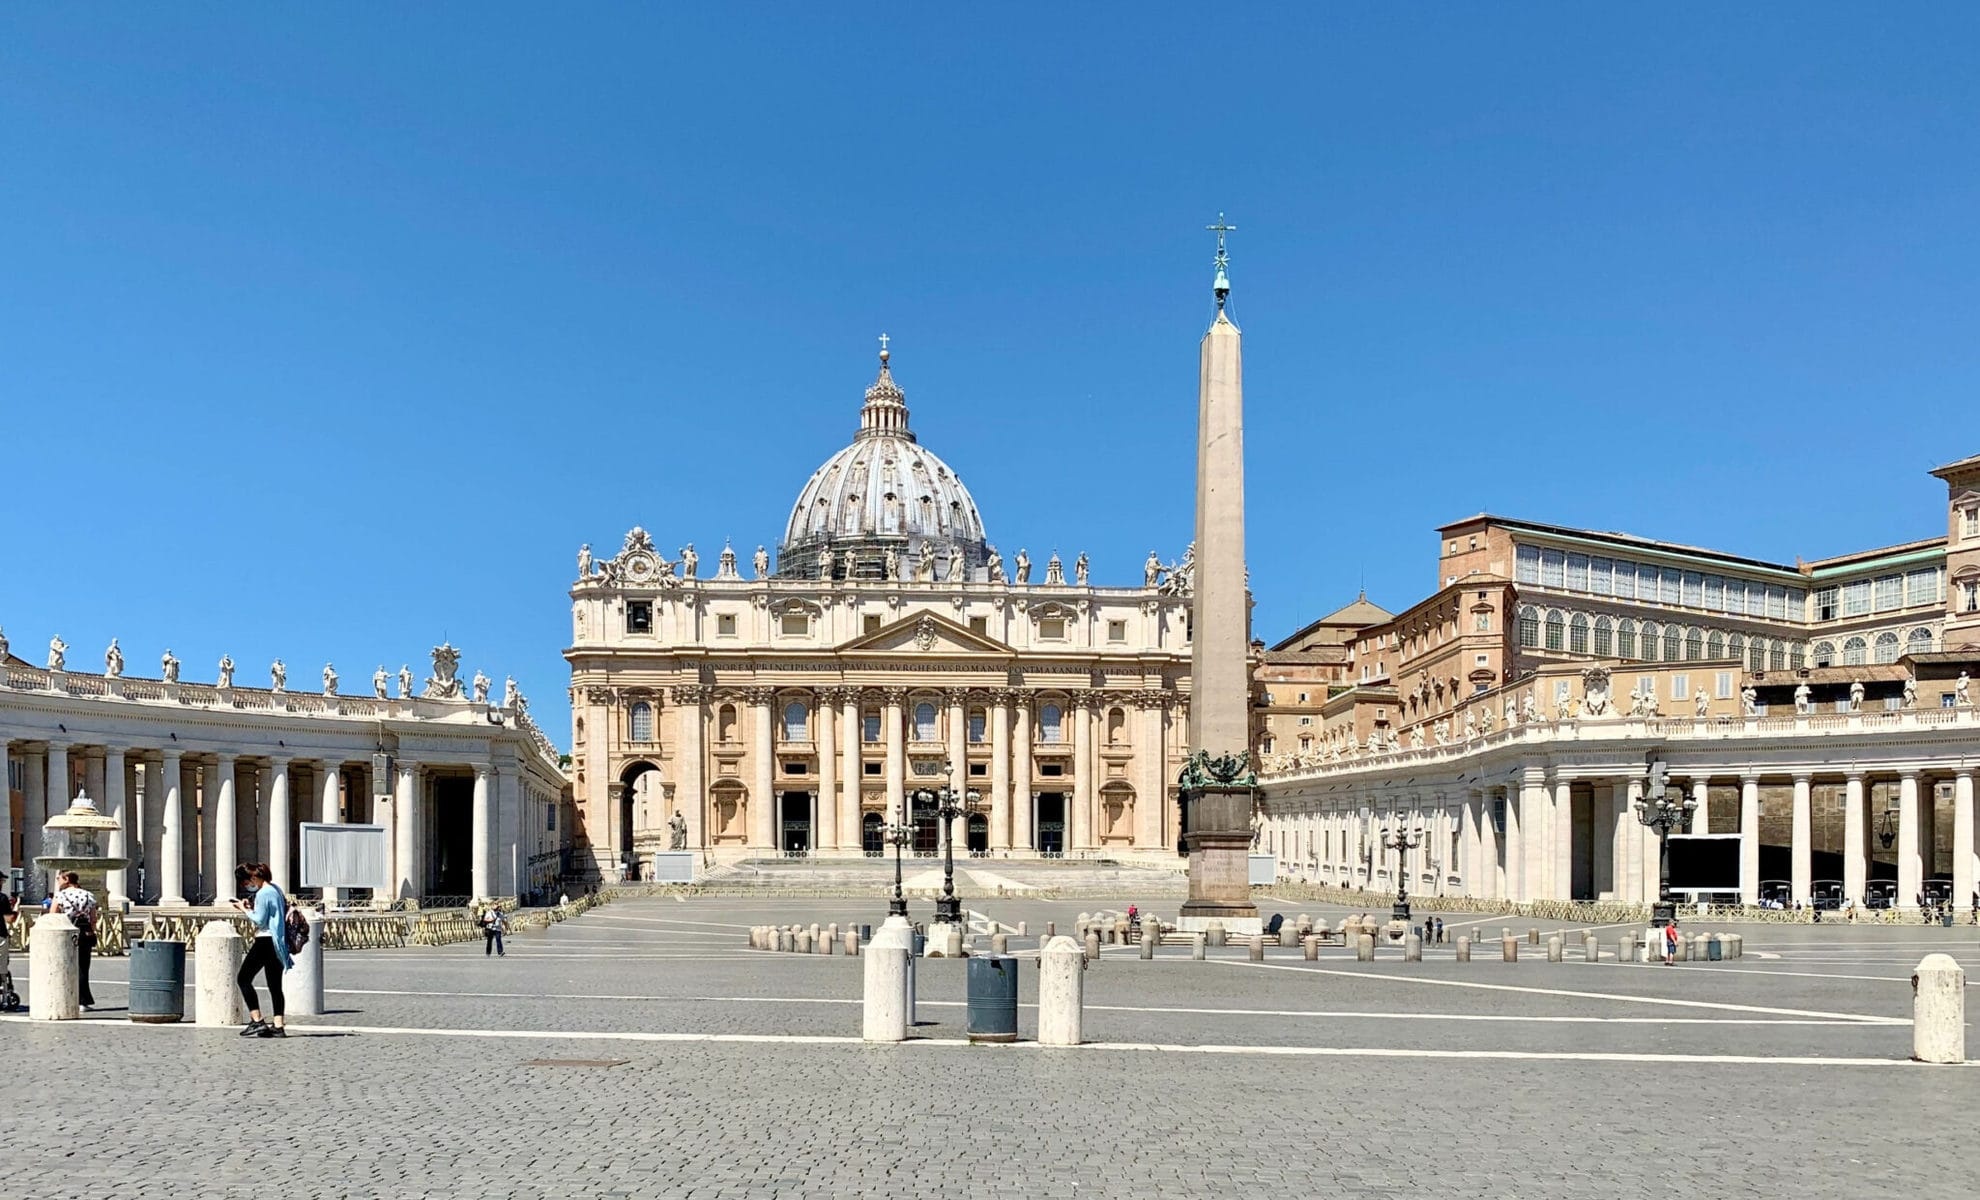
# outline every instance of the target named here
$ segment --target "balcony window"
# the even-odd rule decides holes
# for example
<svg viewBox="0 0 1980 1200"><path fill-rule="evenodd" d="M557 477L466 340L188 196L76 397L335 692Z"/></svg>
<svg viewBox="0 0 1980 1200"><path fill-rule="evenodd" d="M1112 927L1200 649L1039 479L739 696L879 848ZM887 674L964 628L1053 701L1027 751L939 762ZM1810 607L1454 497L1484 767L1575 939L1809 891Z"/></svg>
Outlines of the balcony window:
<svg viewBox="0 0 1980 1200"><path fill-rule="evenodd" d="M939 740L936 709L932 703L923 702L916 705L913 713L914 721L914 740L920 742L933 742Z"/></svg>
<svg viewBox="0 0 1980 1200"><path fill-rule="evenodd" d="M1619 624L1617 632L1617 657L1624 659L1634 659L1637 655L1637 633L1634 620L1624 619Z"/></svg>
<svg viewBox="0 0 1980 1200"><path fill-rule="evenodd" d="M783 714L783 738L788 741L804 741L808 739L808 710L802 702L792 702L785 707Z"/></svg>
<svg viewBox="0 0 1980 1200"><path fill-rule="evenodd" d="M1046 704L1039 709L1039 738L1040 742L1057 744L1063 741L1063 710L1055 704Z"/></svg>
<svg viewBox="0 0 1980 1200"><path fill-rule="evenodd" d="M1868 648L1865 639L1861 637L1851 637L1844 642L1842 650L1842 664L1846 666L1862 665L1866 662Z"/></svg>
<svg viewBox="0 0 1980 1200"><path fill-rule="evenodd" d="M1815 607L1814 620L1819 621L1831 621L1837 619L1839 612L1839 591L1835 586L1816 589L1814 595Z"/></svg>
<svg viewBox="0 0 1980 1200"><path fill-rule="evenodd" d="M631 705L629 716L629 740L635 743L651 743L654 739L654 716L652 706L644 700Z"/></svg>
<svg viewBox="0 0 1980 1200"><path fill-rule="evenodd" d="M1903 577L1899 575L1891 575L1877 578L1874 583L1874 611L1882 612L1894 610L1903 606Z"/></svg>

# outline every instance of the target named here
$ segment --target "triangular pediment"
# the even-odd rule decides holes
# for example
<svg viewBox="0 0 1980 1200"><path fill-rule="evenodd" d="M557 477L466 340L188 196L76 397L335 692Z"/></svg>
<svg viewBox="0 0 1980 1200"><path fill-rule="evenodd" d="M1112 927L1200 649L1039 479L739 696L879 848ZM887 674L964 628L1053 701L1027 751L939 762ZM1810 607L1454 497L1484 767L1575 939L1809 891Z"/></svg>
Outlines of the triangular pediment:
<svg viewBox="0 0 1980 1200"><path fill-rule="evenodd" d="M841 644L838 648L839 653L926 654L986 654L1007 655L1013 652L1009 646L932 612L920 611Z"/></svg>

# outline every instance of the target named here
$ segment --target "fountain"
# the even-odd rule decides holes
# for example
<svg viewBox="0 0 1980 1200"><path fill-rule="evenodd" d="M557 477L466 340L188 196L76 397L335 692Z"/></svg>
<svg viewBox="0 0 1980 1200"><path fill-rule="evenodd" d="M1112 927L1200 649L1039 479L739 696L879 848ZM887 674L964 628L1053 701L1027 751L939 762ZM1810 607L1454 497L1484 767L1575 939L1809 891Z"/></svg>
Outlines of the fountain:
<svg viewBox="0 0 1980 1200"><path fill-rule="evenodd" d="M99 903L105 903L107 872L128 866L129 858L110 856L105 845L108 834L117 829L117 822L98 811L93 800L80 791L66 811L51 817L43 826L43 846L47 852L33 860L35 867L52 874L63 871L73 871L78 875L81 887L99 898Z"/></svg>

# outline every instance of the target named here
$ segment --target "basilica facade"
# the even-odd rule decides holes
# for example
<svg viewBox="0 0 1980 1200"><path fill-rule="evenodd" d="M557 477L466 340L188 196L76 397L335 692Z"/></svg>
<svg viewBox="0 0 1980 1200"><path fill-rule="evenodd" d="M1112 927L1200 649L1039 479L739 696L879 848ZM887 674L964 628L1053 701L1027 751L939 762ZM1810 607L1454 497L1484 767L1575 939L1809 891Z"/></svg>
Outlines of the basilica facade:
<svg viewBox="0 0 1980 1200"><path fill-rule="evenodd" d="M1190 552L1168 565L1151 552L1135 587L1094 584L1086 556L1035 564L1022 548L1007 563L958 473L916 439L885 348L853 439L803 483L775 553L759 545L744 563L726 546L708 574L690 543L670 557L639 527L610 558L581 549L571 591L572 779L578 809L577 856L605 879L642 874L653 852L679 846L705 864L766 856L878 856L892 829L919 856L939 853L942 831L930 796L946 785L965 800L949 831L958 856L1176 857L1177 821L1172 789L1188 741Z"/></svg>

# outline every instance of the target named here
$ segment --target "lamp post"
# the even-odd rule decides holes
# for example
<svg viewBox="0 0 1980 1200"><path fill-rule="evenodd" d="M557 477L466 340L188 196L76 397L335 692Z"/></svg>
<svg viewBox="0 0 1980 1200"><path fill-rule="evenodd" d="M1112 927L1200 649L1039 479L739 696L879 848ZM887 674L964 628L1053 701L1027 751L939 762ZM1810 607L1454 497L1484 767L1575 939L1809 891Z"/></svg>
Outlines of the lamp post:
<svg viewBox="0 0 1980 1200"><path fill-rule="evenodd" d="M931 807L941 823L944 854L944 881L943 892L936 902L935 924L962 924L962 916L959 898L955 895L953 883L953 824L956 819L973 810L981 799L980 793L971 787L960 791L945 783L941 788L917 788L908 796L915 809ZM944 762L943 778L952 778L952 765Z"/></svg>
<svg viewBox="0 0 1980 1200"><path fill-rule="evenodd" d="M912 825L890 822L882 827L883 840L893 845L895 850L896 872L893 894L889 902L888 916L908 917L908 909L903 889L902 848L912 835Z"/></svg>
<svg viewBox="0 0 1980 1200"><path fill-rule="evenodd" d="M1667 767L1663 762L1652 760L1649 765L1649 778L1644 797L1636 801L1636 816L1643 825L1655 830L1659 839L1659 867L1658 898L1653 906L1652 927L1662 929L1675 920L1675 905L1670 893L1668 842L1671 830L1688 825L1698 803L1679 790L1675 799L1667 783Z"/></svg>
<svg viewBox="0 0 1980 1200"><path fill-rule="evenodd" d="M1392 911L1392 918L1407 924L1411 918L1411 910L1408 902L1406 876L1406 852L1422 846L1422 834L1420 830L1408 832L1384 828L1380 832L1380 843L1383 849L1397 852L1397 895Z"/></svg>

